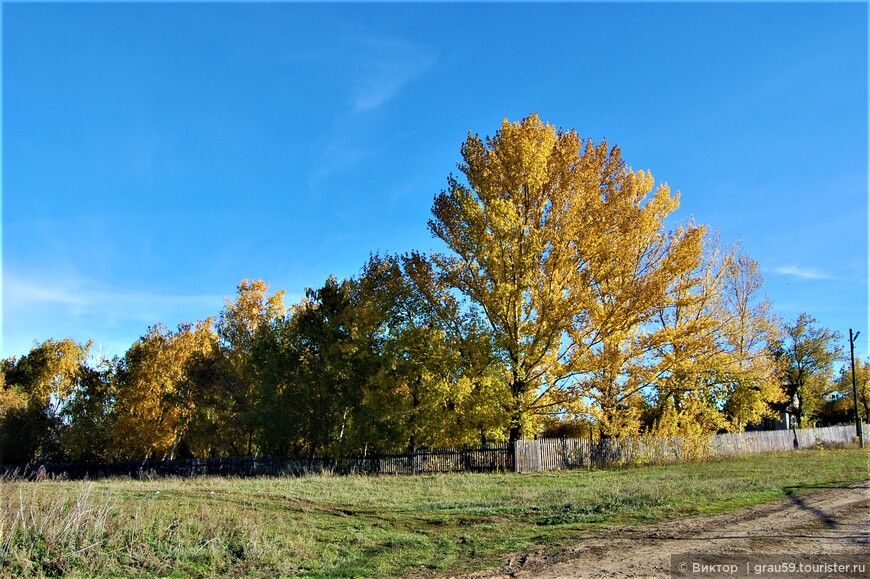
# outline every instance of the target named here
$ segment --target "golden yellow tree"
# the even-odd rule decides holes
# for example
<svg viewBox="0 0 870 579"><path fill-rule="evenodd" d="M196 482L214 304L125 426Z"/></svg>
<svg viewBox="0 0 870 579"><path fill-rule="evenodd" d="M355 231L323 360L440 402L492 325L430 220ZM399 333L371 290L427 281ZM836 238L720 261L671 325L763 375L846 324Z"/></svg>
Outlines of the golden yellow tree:
<svg viewBox="0 0 870 579"><path fill-rule="evenodd" d="M701 432L713 433L721 429L738 430L770 413L770 403L781 399L775 363L769 349L775 337L776 321L770 313L770 302L759 295L763 282L755 261L741 252L739 246L723 249L717 236L708 236L702 262L697 270L682 275L683 281L658 310L656 321L658 338L650 367L652 371L651 385L654 389L655 417L659 420L666 413L679 414L683 422L694 421Z"/></svg>
<svg viewBox="0 0 870 579"><path fill-rule="evenodd" d="M196 324L181 324L176 333L160 325L154 326L126 352L119 375L117 392L110 426L116 458L125 459L153 458L158 459L173 458L178 445L183 438L195 409L195 401L186 386L188 365L195 354L208 355L216 346L217 338L213 328L213 317Z"/></svg>
<svg viewBox="0 0 870 579"><path fill-rule="evenodd" d="M580 376L579 385L583 396L594 401L593 414L604 437L636 433L640 426L643 391L656 382L659 369L652 362L665 343L670 342L680 349L680 337L655 326L654 321L663 304L679 301L698 281L693 274L700 262L704 228L690 224L670 230L665 228L664 221L678 206L678 195L672 195L666 184L656 188L650 173L627 171L615 151L603 166L603 182L610 183L596 204L596 218L590 230L599 243L590 251L584 278L590 289L590 298L583 319L570 330L572 342L583 346L575 349L571 360L572 370Z"/></svg>
<svg viewBox="0 0 870 579"><path fill-rule="evenodd" d="M54 416L59 414L65 400L72 394L78 381L81 369L88 355L92 343L80 344L69 338L59 340L49 339L33 348L28 354L12 362L6 374L6 383L15 386L27 396L45 406L48 413Z"/></svg>
<svg viewBox="0 0 870 579"><path fill-rule="evenodd" d="M858 392L857 405L860 418L866 424L870 418L870 359L863 360L859 358L855 358L855 387L853 392L852 371L850 364L842 366L836 385L838 398L843 400L842 406L845 414L849 416L849 421L854 421L854 391Z"/></svg>
<svg viewBox="0 0 870 579"><path fill-rule="evenodd" d="M459 165L467 184L450 175L447 190L436 196L429 230L446 243L452 254L436 254L433 258L447 284L459 290L481 311L492 327L495 348L508 370L511 441L531 431L535 414L549 407L592 395L598 402L602 420L612 421L636 385L630 382L626 362L637 357L625 347L637 340L639 330L680 272L696 267L702 229L690 226L667 233L662 221L679 203L666 186L655 188L651 175L626 169L618 148L582 141L574 131L561 132L532 115L513 124L505 120L496 135L485 140L470 134L462 148L463 163Z"/></svg>
<svg viewBox="0 0 870 579"><path fill-rule="evenodd" d="M736 431L742 430L749 424L774 416L772 404L787 401L781 378L781 369L774 356L773 349L781 333L780 322L772 313L772 302L760 293L763 286L763 277L756 261L736 248L725 275L723 293L725 304L723 343L728 362L724 376L726 400L723 408L729 430Z"/></svg>

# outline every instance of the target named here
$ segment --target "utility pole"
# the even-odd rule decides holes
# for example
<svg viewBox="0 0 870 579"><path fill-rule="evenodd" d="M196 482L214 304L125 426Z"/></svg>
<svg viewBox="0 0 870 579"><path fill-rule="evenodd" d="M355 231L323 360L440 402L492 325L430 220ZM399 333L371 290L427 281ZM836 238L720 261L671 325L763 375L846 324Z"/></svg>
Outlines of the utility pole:
<svg viewBox="0 0 870 579"><path fill-rule="evenodd" d="M854 413L856 431L861 449L864 448L864 443L863 430L861 425L861 421L858 410L858 401L855 371L854 352L854 343L860 334L860 331L853 334L853 330L849 328L851 370L853 391Z"/></svg>

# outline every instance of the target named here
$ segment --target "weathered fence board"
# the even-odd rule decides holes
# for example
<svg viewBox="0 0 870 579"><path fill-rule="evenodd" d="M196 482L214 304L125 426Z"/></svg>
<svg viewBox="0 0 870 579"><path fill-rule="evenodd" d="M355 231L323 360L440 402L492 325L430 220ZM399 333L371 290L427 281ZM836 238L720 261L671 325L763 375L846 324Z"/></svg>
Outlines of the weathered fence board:
<svg viewBox="0 0 870 579"><path fill-rule="evenodd" d="M543 439L518 441L515 450L515 471L528 472L580 468L616 466L630 464L650 464L678 462L701 456L720 456L791 450L795 448L811 448L821 444L852 444L856 438L855 427L850 425L809 429L731 433L712 436L706 445L699 447L697 441L687 441L678 436L665 438L631 437L593 441L588 439ZM870 438L870 425L864 425L864 438Z"/></svg>

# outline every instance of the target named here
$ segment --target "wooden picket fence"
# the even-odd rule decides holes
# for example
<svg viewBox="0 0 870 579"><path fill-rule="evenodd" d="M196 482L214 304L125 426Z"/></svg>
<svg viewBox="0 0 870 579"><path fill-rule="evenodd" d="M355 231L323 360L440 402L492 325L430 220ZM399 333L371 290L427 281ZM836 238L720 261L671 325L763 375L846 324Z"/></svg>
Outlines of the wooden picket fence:
<svg viewBox="0 0 870 579"><path fill-rule="evenodd" d="M813 448L820 445L853 444L857 438L855 427L851 425L809 429L731 433L716 435L709 438L657 437L631 437L595 440L589 439L545 439L516 441L514 470L524 472L586 468L600 468L629 465L672 463L708 457L792 450L796 448ZM863 425L865 441L870 439L870 425Z"/></svg>
<svg viewBox="0 0 870 579"><path fill-rule="evenodd" d="M232 457L162 461L138 461L103 463L62 463L0 466L0 475L35 479L58 476L71 479L92 479L114 476L141 478L172 476L298 476L315 473L385 475L475 472L526 472L617 467L631 465L683 462L706 457L790 450L796 448L811 448L823 444L853 444L856 438L854 425L824 428L723 434L703 439L684 439L680 437L632 437L605 439L545 439L517 441L513 448L504 443L476 448L421 449L412 453L358 456L301 458ZM864 438L870 440L870 426L864 425Z"/></svg>
<svg viewBox="0 0 870 579"><path fill-rule="evenodd" d="M806 429L733 433L723 434L715 436L711 442L711 450L713 455L741 454L787 450L793 448L811 448L824 444L834 445L839 444L852 444L856 438L856 430L854 425ZM870 425L863 425L864 437L866 441L870 432Z"/></svg>

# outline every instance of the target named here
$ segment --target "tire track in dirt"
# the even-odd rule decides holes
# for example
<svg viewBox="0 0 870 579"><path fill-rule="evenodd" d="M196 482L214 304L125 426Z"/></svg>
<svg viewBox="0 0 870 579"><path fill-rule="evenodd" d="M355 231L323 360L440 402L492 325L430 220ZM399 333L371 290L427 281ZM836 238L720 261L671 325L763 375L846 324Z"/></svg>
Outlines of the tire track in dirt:
<svg viewBox="0 0 870 579"><path fill-rule="evenodd" d="M548 554L545 549L513 555L503 568L461 576L467 579L525 578L670 577L672 554L715 555L735 554L746 555L802 554L806 562L826 563L825 557L833 554L862 556L870 561L870 479L831 488L807 491L801 489L784 500L719 515L698 516L651 525L614 527L578 535L577 545L557 554Z"/></svg>

